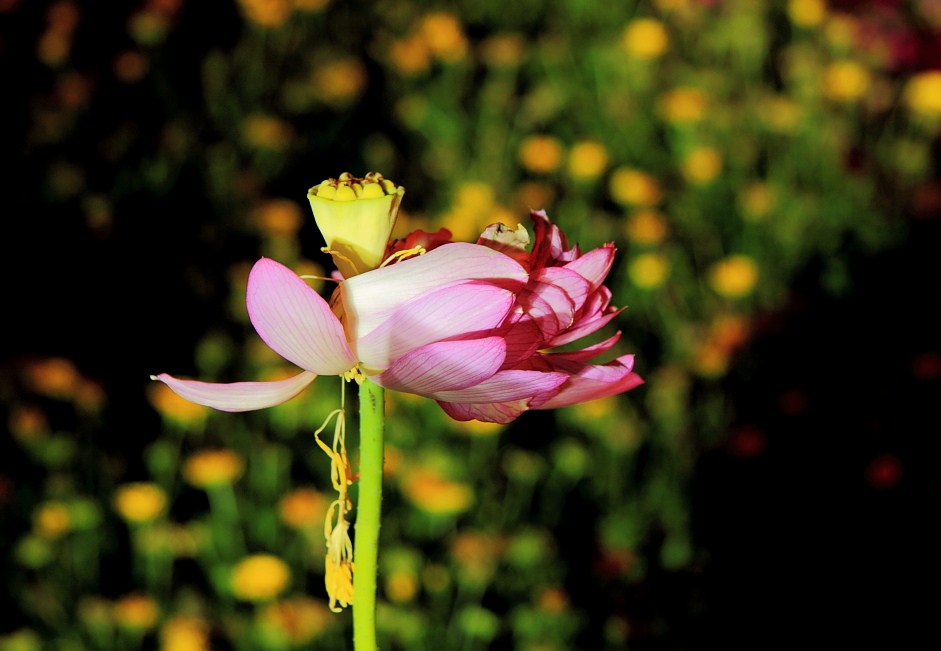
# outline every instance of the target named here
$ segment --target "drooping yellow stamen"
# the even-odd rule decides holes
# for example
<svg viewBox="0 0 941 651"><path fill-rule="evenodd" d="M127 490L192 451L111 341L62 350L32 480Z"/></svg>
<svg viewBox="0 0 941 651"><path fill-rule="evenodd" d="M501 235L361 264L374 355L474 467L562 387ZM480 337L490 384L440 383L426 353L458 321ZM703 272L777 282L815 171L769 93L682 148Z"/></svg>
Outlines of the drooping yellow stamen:
<svg viewBox="0 0 941 651"><path fill-rule="evenodd" d="M351 604L353 599L353 548L349 533L350 524L346 516L353 506L346 491L353 481L352 473L345 447L345 389L346 379L341 385L341 408L331 412L319 429L315 432L315 439L318 445L331 459L331 482L338 495L329 507L325 518L324 531L326 542L325 573L325 586L330 600L329 607L334 612L340 612L342 608ZM334 435L332 446L328 446L319 436L335 417Z"/></svg>

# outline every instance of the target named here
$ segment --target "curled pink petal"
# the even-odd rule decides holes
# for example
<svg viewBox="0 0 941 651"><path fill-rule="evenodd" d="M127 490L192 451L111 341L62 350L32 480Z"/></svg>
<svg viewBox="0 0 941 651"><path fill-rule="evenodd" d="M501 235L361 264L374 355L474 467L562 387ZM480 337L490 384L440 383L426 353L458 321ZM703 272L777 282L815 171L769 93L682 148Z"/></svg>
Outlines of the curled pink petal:
<svg viewBox="0 0 941 651"><path fill-rule="evenodd" d="M552 360L563 360L577 362L586 362L610 350L622 336L620 331L605 340L596 344L575 351L565 352L553 352L543 354L543 357Z"/></svg>
<svg viewBox="0 0 941 651"><path fill-rule="evenodd" d="M480 245L465 243L447 243L422 255L356 276L343 282L340 287L345 313L345 325L353 340L366 336L386 320L401 306L409 300L453 283L464 281L484 281L516 292L528 278L526 270L515 261L503 254Z"/></svg>
<svg viewBox="0 0 941 651"><path fill-rule="evenodd" d="M613 395L627 391L644 383L643 379L633 371L634 355L624 355L609 363L601 365L583 364L560 360L552 364L553 368L571 373L568 380L557 394L534 408L545 409L553 409Z"/></svg>
<svg viewBox="0 0 941 651"><path fill-rule="evenodd" d="M338 375L352 368L357 362L347 341L342 326L325 301L296 274L282 264L263 257L254 266L249 276L247 290L247 305L250 318L260 337L278 354L304 369L322 375Z"/></svg>
<svg viewBox="0 0 941 651"><path fill-rule="evenodd" d="M488 379L478 384L460 390L446 391L437 391L429 396L439 401L461 403L474 403L507 402L523 399L554 390L567 380L569 376L563 372L546 372L526 370L508 370L498 372Z"/></svg>
<svg viewBox="0 0 941 651"><path fill-rule="evenodd" d="M554 337L548 343L549 347L555 347L564 345L570 343L595 332L605 326L621 312L624 308L620 310L614 311L595 318L580 321L574 326Z"/></svg>
<svg viewBox="0 0 941 651"><path fill-rule="evenodd" d="M451 284L418 296L403 304L376 328L356 342L356 354L366 368L378 370L387 368L393 360L412 350L433 342L459 337L463 339L483 337L501 323L513 304L514 296L510 291L493 285L472 281Z"/></svg>
<svg viewBox="0 0 941 651"><path fill-rule="evenodd" d="M590 283L592 292L600 287L608 274L612 266L616 250L613 244L607 244L586 253L575 260L566 264L563 268L577 273Z"/></svg>
<svg viewBox="0 0 941 651"><path fill-rule="evenodd" d="M465 404L439 401L439 405L452 419L460 421L476 420L503 424L510 423L529 409L528 400L522 399L517 401L497 403L469 403Z"/></svg>
<svg viewBox="0 0 941 651"><path fill-rule="evenodd" d="M371 379L379 385L390 389L422 395L428 395L445 391L459 390L479 384L495 374L503 362L505 355L505 342L499 336L480 339L431 343L415 350L395 360L387 370Z"/></svg>
<svg viewBox="0 0 941 651"><path fill-rule="evenodd" d="M263 382L209 383L200 381L179 379L164 373L151 378L164 382L177 394L189 401L223 411L238 412L261 409L283 403L297 395L316 378L316 374L304 370L300 374L284 380Z"/></svg>

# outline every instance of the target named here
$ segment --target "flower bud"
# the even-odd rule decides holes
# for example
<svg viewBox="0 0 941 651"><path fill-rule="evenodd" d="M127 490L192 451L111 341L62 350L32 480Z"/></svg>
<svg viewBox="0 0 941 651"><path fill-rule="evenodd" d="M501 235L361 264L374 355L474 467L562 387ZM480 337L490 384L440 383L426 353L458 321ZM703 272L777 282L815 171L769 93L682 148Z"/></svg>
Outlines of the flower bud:
<svg viewBox="0 0 941 651"><path fill-rule="evenodd" d="M405 189L396 185L375 172L371 172L363 178L357 178L348 173L341 174L338 179L329 179L309 189L308 196L317 225L326 240L326 251L331 254L338 269L347 278L377 268L384 259L389 239Z"/></svg>

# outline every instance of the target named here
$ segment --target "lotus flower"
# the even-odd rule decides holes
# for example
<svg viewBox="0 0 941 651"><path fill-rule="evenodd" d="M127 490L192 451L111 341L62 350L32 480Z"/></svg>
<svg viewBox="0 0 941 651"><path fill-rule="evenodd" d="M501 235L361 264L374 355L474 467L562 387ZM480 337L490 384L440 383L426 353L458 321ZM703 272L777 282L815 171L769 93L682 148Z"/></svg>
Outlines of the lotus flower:
<svg viewBox="0 0 941 651"><path fill-rule="evenodd" d="M507 423L528 409L560 407L625 391L643 382L632 370L633 357L628 354L601 366L586 363L611 348L620 334L577 352L550 352L555 347L570 343L605 326L619 311L609 306L611 294L602 284L613 262L614 246L606 245L582 255L576 247L568 250L563 233L541 213L533 213L536 237L532 252L525 252L529 234L521 227L514 232L501 225L489 227L477 244L446 242L446 230L432 235L417 232L387 249L392 254L421 240L431 251L342 279L329 304L292 271L274 260L263 258L252 267L247 286L247 308L252 325L269 347L302 370L298 374L280 381L219 384L181 379L165 374L154 376L187 400L222 410L237 412L273 406L294 397L320 375L340 375L347 379L365 375L383 387L435 399L452 418Z"/></svg>
<svg viewBox="0 0 941 651"><path fill-rule="evenodd" d="M531 252L527 252L528 236L522 226L513 232L502 225L490 226L477 243L504 253L520 262L528 272L528 284L517 294L515 307L497 331L507 343L507 354L499 371L476 390L503 377L512 377L518 373L538 374L553 378L563 375L566 380L550 389L536 390L537 385L552 385L550 381L534 382L532 394L523 400L490 400L470 401L466 392L457 401L439 393L436 398L443 409L455 420L477 420L505 423L511 421L528 409L553 409L624 392L643 384L641 377L633 372L634 355L623 355L605 364L587 363L610 350L620 338L620 331L601 342L576 351L553 352L554 348L574 342L601 329L622 311L610 306L611 292L602 284L612 265L616 248L611 243L582 254L577 246L569 248L564 233L550 222L544 211L535 211L530 214L534 224L535 239Z"/></svg>

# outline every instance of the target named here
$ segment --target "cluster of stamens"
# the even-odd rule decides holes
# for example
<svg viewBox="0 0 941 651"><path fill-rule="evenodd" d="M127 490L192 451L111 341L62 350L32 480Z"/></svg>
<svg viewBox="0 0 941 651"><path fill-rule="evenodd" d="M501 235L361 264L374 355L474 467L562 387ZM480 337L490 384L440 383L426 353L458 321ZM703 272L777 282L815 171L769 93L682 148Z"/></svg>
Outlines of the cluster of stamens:
<svg viewBox="0 0 941 651"><path fill-rule="evenodd" d="M361 198L377 198L396 193L398 188L393 182L384 178L379 172L371 172L362 178L354 177L351 173L345 172L336 179L330 178L309 189L311 195L324 199L341 202L346 201L351 201Z"/></svg>

